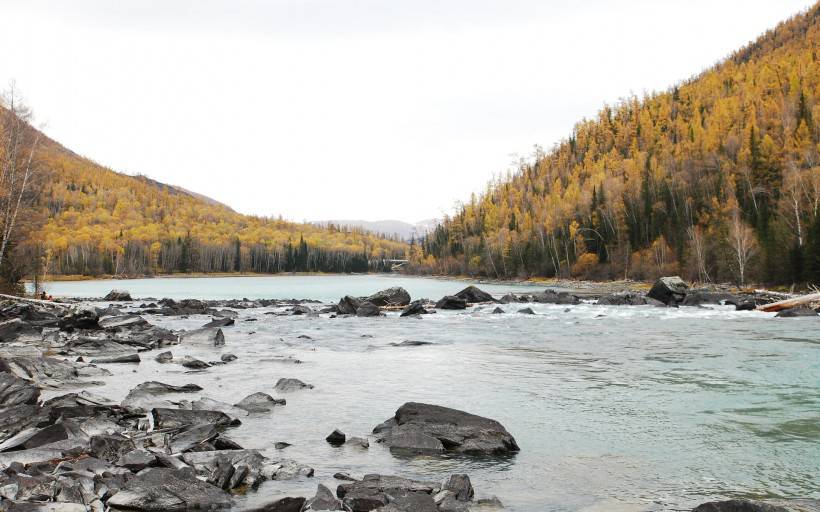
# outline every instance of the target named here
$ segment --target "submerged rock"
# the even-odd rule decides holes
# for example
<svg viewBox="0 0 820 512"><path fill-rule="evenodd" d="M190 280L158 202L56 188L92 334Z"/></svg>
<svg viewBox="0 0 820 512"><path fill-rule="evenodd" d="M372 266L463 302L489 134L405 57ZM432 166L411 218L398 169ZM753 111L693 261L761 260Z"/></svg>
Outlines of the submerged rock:
<svg viewBox="0 0 820 512"><path fill-rule="evenodd" d="M387 446L412 450L417 447L421 451L439 451L444 450L468 454L504 454L516 452L520 449L512 435L497 421L450 408L420 403L408 402L397 410L395 416L373 430Z"/></svg>
<svg viewBox="0 0 820 512"><path fill-rule="evenodd" d="M779 311L775 316L782 318L807 317L818 317L818 312L808 307L796 307Z"/></svg>
<svg viewBox="0 0 820 512"><path fill-rule="evenodd" d="M677 305L684 301L690 287L678 276L662 277L656 281L646 296L668 305Z"/></svg>
<svg viewBox="0 0 820 512"><path fill-rule="evenodd" d="M289 392L301 390L306 389L312 389L315 387L311 384L307 384L298 379L292 378L280 378L274 387L277 391L282 392Z"/></svg>
<svg viewBox="0 0 820 512"><path fill-rule="evenodd" d="M491 302L495 302L495 299L488 293L472 285L455 294L455 297L463 299L468 303Z"/></svg>
<svg viewBox="0 0 820 512"><path fill-rule="evenodd" d="M496 307L492 312L492 314L504 314L505 312L502 308L498 307Z"/></svg>
<svg viewBox="0 0 820 512"><path fill-rule="evenodd" d="M467 301L462 298L454 296L445 296L434 305L438 309L444 309L457 310L466 309L467 305Z"/></svg>
<svg viewBox="0 0 820 512"><path fill-rule="evenodd" d="M533 315L537 314L531 308L527 307L528 308L524 308L517 311L517 313L522 314Z"/></svg>
<svg viewBox="0 0 820 512"><path fill-rule="evenodd" d="M366 300L374 305L382 307L387 306L405 306L409 304L411 298L408 292L403 287L392 287L388 289L380 291L368 297Z"/></svg>
<svg viewBox="0 0 820 512"><path fill-rule="evenodd" d="M792 512L790 509L780 506L773 505L761 502L757 502L746 500L729 500L725 501L704 503L695 508L692 512Z"/></svg>

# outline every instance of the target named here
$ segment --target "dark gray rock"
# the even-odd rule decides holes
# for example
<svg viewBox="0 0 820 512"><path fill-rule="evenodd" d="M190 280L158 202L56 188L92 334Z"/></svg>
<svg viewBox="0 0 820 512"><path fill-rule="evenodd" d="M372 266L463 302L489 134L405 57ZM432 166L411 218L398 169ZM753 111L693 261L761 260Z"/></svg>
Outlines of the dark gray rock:
<svg viewBox="0 0 820 512"><path fill-rule="evenodd" d="M370 302L362 302L356 311L356 317L371 317L380 316L381 314L380 310L378 306Z"/></svg>
<svg viewBox="0 0 820 512"><path fill-rule="evenodd" d="M399 453L430 454L441 453L445 451L445 447L439 439L416 430L410 430L408 431L401 431L391 432L381 439L389 446L391 451Z"/></svg>
<svg viewBox="0 0 820 512"><path fill-rule="evenodd" d="M464 502L471 501L474 496L474 490L468 475L464 474L453 474L446 479L442 486L442 490L444 490L452 492L455 499Z"/></svg>
<svg viewBox="0 0 820 512"><path fill-rule="evenodd" d="M450 408L420 403L410 402L400 407L393 418L375 428L374 432L389 446L401 439L407 439L398 436L405 434L423 435L426 442L427 437L437 439L447 451L469 454L505 454L519 451L519 447L511 434L497 421Z"/></svg>
<svg viewBox="0 0 820 512"><path fill-rule="evenodd" d="M435 343L423 341L410 340L406 340L399 343L391 343L390 346L401 347L412 347L421 346L432 345Z"/></svg>
<svg viewBox="0 0 820 512"><path fill-rule="evenodd" d="M186 428L170 437L169 445L172 453L183 453L198 447L204 447L219 435L219 429L215 426L211 424L198 424Z"/></svg>
<svg viewBox="0 0 820 512"><path fill-rule="evenodd" d="M120 289L112 289L103 299L106 301L133 301L129 291Z"/></svg>
<svg viewBox="0 0 820 512"><path fill-rule="evenodd" d="M192 425L209 424L219 427L223 427L234 426L239 424L238 420L233 419L223 412L219 411L205 410L173 409L169 408L155 408L151 410L155 428L180 428Z"/></svg>
<svg viewBox="0 0 820 512"><path fill-rule="evenodd" d="M183 367L191 369L197 369L197 370L210 368L211 364L192 357L185 355L180 362Z"/></svg>
<svg viewBox="0 0 820 512"><path fill-rule="evenodd" d="M59 329L67 331L72 331L76 329L99 329L98 321L99 315L95 308L88 306L75 306L59 320Z"/></svg>
<svg viewBox="0 0 820 512"><path fill-rule="evenodd" d="M430 313L426 310L422 301L418 300L419 301L414 301L405 307L401 312L400 317L405 317L426 314Z"/></svg>
<svg viewBox="0 0 820 512"><path fill-rule="evenodd" d="M224 354L220 357L221 361L227 363L227 362L231 362L236 360L239 358L235 355L230 353L226 354Z"/></svg>
<svg viewBox="0 0 820 512"><path fill-rule="evenodd" d="M338 314L355 315L362 302L357 298L348 295L342 298L337 305Z"/></svg>
<svg viewBox="0 0 820 512"><path fill-rule="evenodd" d="M113 357L92 359L90 364L102 364L125 363L140 363L140 357L136 352L131 354L125 354Z"/></svg>
<svg viewBox="0 0 820 512"><path fill-rule="evenodd" d="M579 304L580 300L577 296L565 291L556 291L551 289L547 289L542 293L532 295L532 301L538 303L559 304L566 305Z"/></svg>
<svg viewBox="0 0 820 512"><path fill-rule="evenodd" d="M757 305L754 300L739 300L735 305L736 311L752 311L756 309Z"/></svg>
<svg viewBox="0 0 820 512"><path fill-rule="evenodd" d="M337 499L329 488L321 484L318 484L316 495L308 500L304 505L303 511L330 511L343 510L341 501Z"/></svg>
<svg viewBox="0 0 820 512"><path fill-rule="evenodd" d="M408 292L403 287L391 287L391 288L377 292L366 299L367 301L380 307L389 306L407 306L410 302L411 298Z"/></svg>
<svg viewBox="0 0 820 512"><path fill-rule="evenodd" d="M745 500L729 500L725 501L704 503L693 509L693 512L791 512L788 508L764 503Z"/></svg>
<svg viewBox="0 0 820 512"><path fill-rule="evenodd" d="M301 390L306 389L312 389L315 387L311 384L307 384L298 379L292 378L280 378L274 387L275 390L281 392L289 392Z"/></svg>
<svg viewBox="0 0 820 512"><path fill-rule="evenodd" d="M147 325L148 323L144 318L139 315L133 314L124 314L126 315L105 316L99 317L98 324L100 328L111 331L121 331Z"/></svg>
<svg viewBox="0 0 820 512"><path fill-rule="evenodd" d="M291 308L291 315L310 315L314 314L314 310L309 307L304 305L297 305Z"/></svg>
<svg viewBox="0 0 820 512"><path fill-rule="evenodd" d="M527 307L528 308L524 308L517 311L517 313L521 314L534 315L536 314L531 308Z"/></svg>
<svg viewBox="0 0 820 512"><path fill-rule="evenodd" d="M779 311L776 315L776 317L785 318L808 317L817 317L818 313L814 310L808 307L796 307Z"/></svg>
<svg viewBox="0 0 820 512"><path fill-rule="evenodd" d="M277 399L263 392L258 392L247 396L240 401L235 406L250 412L264 412L272 410L276 406L282 406L286 404L285 399Z"/></svg>
<svg viewBox="0 0 820 512"><path fill-rule="evenodd" d="M668 305L675 305L680 304L688 293L689 287L680 277L676 276L670 277L661 277L656 281L648 293L647 296Z"/></svg>
<svg viewBox="0 0 820 512"><path fill-rule="evenodd" d="M506 294L498 301L503 304L507 304L519 302L519 298L515 295L510 293L511 294Z"/></svg>
<svg viewBox="0 0 820 512"><path fill-rule="evenodd" d="M300 512L303 510L320 510L313 508L303 508L305 505L306 499L302 497L285 497L259 507L250 509L247 512ZM338 509L330 509L334 511Z"/></svg>
<svg viewBox="0 0 820 512"><path fill-rule="evenodd" d="M183 511L197 509L211 510L216 509L228 509L231 505L230 496L221 489L191 477L186 477L184 473L177 470L161 468L154 468L144 471L127 481L123 487L107 501L108 506L118 509L141 511Z"/></svg>
<svg viewBox="0 0 820 512"><path fill-rule="evenodd" d="M90 453L97 458L112 463L116 462L120 459L127 453L136 449L133 441L126 437L118 434L116 435L102 435L92 436L90 440Z"/></svg>
<svg viewBox="0 0 820 512"><path fill-rule="evenodd" d="M235 320L231 317L221 317L219 318L214 318L209 322L203 325L203 329L204 328L225 327L235 325Z"/></svg>
<svg viewBox="0 0 820 512"><path fill-rule="evenodd" d="M30 337L35 339L40 338L42 332L42 328L34 325L19 318L12 318L0 322L0 341L7 343L13 342L24 337Z"/></svg>
<svg viewBox="0 0 820 512"><path fill-rule="evenodd" d="M445 296L434 305L438 309L446 309L455 310L466 309L467 305L467 301L462 298L454 296Z"/></svg>
<svg viewBox="0 0 820 512"><path fill-rule="evenodd" d="M488 293L472 285L455 294L456 297L463 299L468 303L495 302L495 299Z"/></svg>
<svg viewBox="0 0 820 512"><path fill-rule="evenodd" d="M353 512L361 512L375 510L390 504L394 506L393 510L411 512L435 512L436 507L431 494L440 491L439 483L431 482L416 481L400 477L372 474L363 476L363 480L342 484L337 487L337 496L342 500L345 507Z"/></svg>
<svg viewBox="0 0 820 512"><path fill-rule="evenodd" d="M614 293L600 297L597 302L598 305L619 306L623 306L627 305L631 306L640 305L647 305L647 297L641 293L630 291L623 291Z"/></svg>
<svg viewBox="0 0 820 512"><path fill-rule="evenodd" d="M733 294L726 292L703 290L689 290L680 304L686 306L714 305L723 304L737 304L739 300L738 297Z"/></svg>
<svg viewBox="0 0 820 512"><path fill-rule="evenodd" d="M149 467L157 465L157 459L155 455L144 449L136 449L122 455L116 463L117 466L124 467L134 472L140 471Z"/></svg>
<svg viewBox="0 0 820 512"><path fill-rule="evenodd" d="M38 403L40 393L40 389L30 381L19 378L9 373L3 372L0 375L0 407L7 407L19 405L34 405Z"/></svg>
<svg viewBox="0 0 820 512"><path fill-rule="evenodd" d="M159 353L155 356L155 360L160 363L164 364L166 363L170 363L173 359L173 355L171 351L167 351Z"/></svg>
<svg viewBox="0 0 820 512"><path fill-rule="evenodd" d="M346 434L337 429L325 438L328 443L334 446L339 446L345 443L346 438Z"/></svg>

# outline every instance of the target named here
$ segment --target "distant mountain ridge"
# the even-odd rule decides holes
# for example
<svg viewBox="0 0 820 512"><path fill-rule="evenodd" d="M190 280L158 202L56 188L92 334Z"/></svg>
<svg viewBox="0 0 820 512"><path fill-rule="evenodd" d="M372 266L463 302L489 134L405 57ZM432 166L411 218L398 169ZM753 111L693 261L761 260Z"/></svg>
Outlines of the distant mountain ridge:
<svg viewBox="0 0 820 512"><path fill-rule="evenodd" d="M398 220L380 220L374 221L342 219L343 220L334 219L336 220L312 221L311 224L319 226L326 226L331 225L350 228L358 228L373 233L391 237L395 236L402 240L408 241L412 239L418 239L424 236L431 231L440 223L440 219L430 219L424 220L414 223L410 223Z"/></svg>

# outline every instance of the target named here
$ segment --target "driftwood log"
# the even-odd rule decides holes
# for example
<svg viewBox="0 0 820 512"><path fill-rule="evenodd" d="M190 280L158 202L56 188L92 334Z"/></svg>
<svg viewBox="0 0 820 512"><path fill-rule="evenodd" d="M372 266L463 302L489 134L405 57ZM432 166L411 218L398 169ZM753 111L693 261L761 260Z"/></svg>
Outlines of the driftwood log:
<svg viewBox="0 0 820 512"><path fill-rule="evenodd" d="M756 310L768 312L777 312L786 309L797 307L815 302L820 302L820 293L815 293L811 294L801 296L783 300L768 304L757 306Z"/></svg>
<svg viewBox="0 0 820 512"><path fill-rule="evenodd" d="M35 299L22 297L11 295L4 294L0 294L0 299L7 299L15 301L42 305L47 306L63 308L68 308L72 305L53 301Z"/></svg>

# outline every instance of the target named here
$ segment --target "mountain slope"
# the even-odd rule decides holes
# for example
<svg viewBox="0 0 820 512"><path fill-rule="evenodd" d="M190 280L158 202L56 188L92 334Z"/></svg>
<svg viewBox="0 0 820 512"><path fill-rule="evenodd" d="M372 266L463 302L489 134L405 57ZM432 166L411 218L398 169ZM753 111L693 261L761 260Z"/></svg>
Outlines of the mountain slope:
<svg viewBox="0 0 820 512"><path fill-rule="evenodd" d="M413 268L420 272L466 273L496 276L532 275L592 278L646 278L676 272L694 280L784 283L820 282L820 76L818 10L817 6L779 25L711 69L664 92L626 100L603 108L595 119L578 122L570 136L548 152L539 151L509 179L492 183L481 197L475 197L438 228L412 256Z"/></svg>
<svg viewBox="0 0 820 512"><path fill-rule="evenodd" d="M38 152L39 166L47 171L46 182L39 194L38 206L47 219L42 227L28 242L41 248L49 274L120 274L137 275L161 272L294 271L354 271L379 270L386 267L381 258L403 258L405 253L405 244L356 230L320 227L274 219L242 215L215 200L143 177L120 174L79 156L50 139L44 139Z"/></svg>

